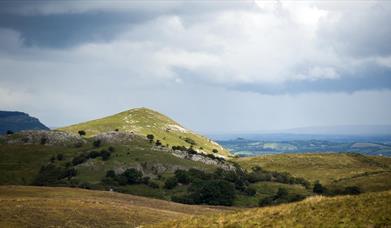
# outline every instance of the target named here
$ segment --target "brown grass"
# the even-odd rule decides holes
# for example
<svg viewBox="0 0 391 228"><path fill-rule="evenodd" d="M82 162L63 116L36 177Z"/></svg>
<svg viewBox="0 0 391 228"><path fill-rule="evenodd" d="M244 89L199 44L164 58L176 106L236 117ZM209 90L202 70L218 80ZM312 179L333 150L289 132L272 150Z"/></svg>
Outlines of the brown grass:
<svg viewBox="0 0 391 228"><path fill-rule="evenodd" d="M225 210L229 208L184 205L171 202L117 193L111 192L95 191L79 189L65 188L38 187L16 186L0 186L0 227L136 227L142 224L153 224L172 219L185 218L191 215L211 214Z"/></svg>
<svg viewBox="0 0 391 228"><path fill-rule="evenodd" d="M150 227L174 227L178 228L185 227L206 227L210 228L217 227L241 227L245 228L250 227L311 227L391 227L391 191L386 192L368 193L357 196L323 197L319 196L311 197L301 202L263 208L252 209L241 212L217 214L208 216L196 216L181 220L166 222L156 225Z"/></svg>

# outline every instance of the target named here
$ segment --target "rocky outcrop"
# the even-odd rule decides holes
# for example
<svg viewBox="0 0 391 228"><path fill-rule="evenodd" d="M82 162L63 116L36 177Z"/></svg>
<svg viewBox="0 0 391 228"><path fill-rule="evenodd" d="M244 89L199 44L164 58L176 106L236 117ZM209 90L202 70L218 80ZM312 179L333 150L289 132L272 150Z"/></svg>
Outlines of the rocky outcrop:
<svg viewBox="0 0 391 228"><path fill-rule="evenodd" d="M0 134L4 134L8 131L16 132L24 130L49 130L49 128L44 125L36 118L32 117L25 113L21 112L0 111Z"/></svg>
<svg viewBox="0 0 391 228"><path fill-rule="evenodd" d="M64 132L58 131L34 130L28 130L26 131L22 131L14 134L2 136L1 138L4 143L9 144L31 144L52 145L66 146L81 145L87 142L82 138L80 136Z"/></svg>
<svg viewBox="0 0 391 228"><path fill-rule="evenodd" d="M135 138L135 134L133 133L127 132L112 131L108 132L102 133L93 137L94 140L100 140L102 143L107 144L126 144L130 142Z"/></svg>
<svg viewBox="0 0 391 228"><path fill-rule="evenodd" d="M191 153L187 151L178 150L174 150L163 147L154 147L155 150L163 151L169 153L170 153L175 156L182 159L186 159L194 161L201 162L208 165L212 165L216 166L225 170L236 170L236 167L231 163L222 158L222 157L209 154L209 155L202 153Z"/></svg>

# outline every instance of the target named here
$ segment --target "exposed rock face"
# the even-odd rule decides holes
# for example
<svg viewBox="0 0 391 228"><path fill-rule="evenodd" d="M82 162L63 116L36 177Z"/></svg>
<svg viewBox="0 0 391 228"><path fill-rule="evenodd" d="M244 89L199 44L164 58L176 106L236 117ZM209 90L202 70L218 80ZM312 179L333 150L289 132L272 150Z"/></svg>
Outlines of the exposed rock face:
<svg viewBox="0 0 391 228"><path fill-rule="evenodd" d="M216 158L209 157L208 155L202 153L198 153L194 154L187 151L177 150L166 149L168 148L155 147L155 150L158 150L170 153L173 155L182 159L187 159L189 160L201 162L208 165L214 165L225 170L236 170L236 167L232 164L226 161L221 157L219 156L214 157Z"/></svg>
<svg viewBox="0 0 391 228"><path fill-rule="evenodd" d="M16 132L24 130L49 130L49 128L44 125L36 118L32 117L25 113L21 112L0 111L0 134L4 134L9 130Z"/></svg>
<svg viewBox="0 0 391 228"><path fill-rule="evenodd" d="M58 145L65 146L81 144L86 143L86 141L80 137L80 136L64 132L58 131L34 130L30 130L26 131L22 131L11 135L6 135L1 137L6 144L30 144L53 145Z"/></svg>
<svg viewBox="0 0 391 228"><path fill-rule="evenodd" d="M102 133L93 137L94 140L100 140L102 143L107 144L126 144L130 142L134 139L135 135L133 133L125 132L109 131L111 132L108 132Z"/></svg>

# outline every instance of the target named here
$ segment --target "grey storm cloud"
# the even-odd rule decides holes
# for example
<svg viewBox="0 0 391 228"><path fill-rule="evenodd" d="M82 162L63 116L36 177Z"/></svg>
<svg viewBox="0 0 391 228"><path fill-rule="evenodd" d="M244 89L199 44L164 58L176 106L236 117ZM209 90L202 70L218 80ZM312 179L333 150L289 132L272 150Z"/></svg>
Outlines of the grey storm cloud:
<svg viewBox="0 0 391 228"><path fill-rule="evenodd" d="M391 77L391 30L387 23L391 20L391 3L387 1L299 1L217 1L213 2L179 1L0 1L0 108L5 109L15 109L24 110L40 116L52 126L57 126L94 118L137 106L148 106L162 111L198 130L211 131L216 127L224 131L284 128L324 124L390 123ZM245 120L251 119L252 113L261 113L265 117L253 124ZM202 108L204 115L192 121L193 116ZM238 117L242 120L230 125L224 123ZM362 105L372 108L370 112L359 110ZM215 113L227 113L224 118ZM331 108L327 111L323 110L324 105ZM184 116L182 107L187 107Z"/></svg>

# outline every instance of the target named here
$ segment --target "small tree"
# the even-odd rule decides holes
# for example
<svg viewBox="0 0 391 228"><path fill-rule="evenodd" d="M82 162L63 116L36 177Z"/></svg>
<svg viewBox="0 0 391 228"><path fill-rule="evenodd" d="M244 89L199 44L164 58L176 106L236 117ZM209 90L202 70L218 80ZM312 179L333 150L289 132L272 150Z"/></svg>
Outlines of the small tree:
<svg viewBox="0 0 391 228"><path fill-rule="evenodd" d="M97 139L99 140L95 140L93 143L93 146L97 148L101 146L101 140Z"/></svg>
<svg viewBox="0 0 391 228"><path fill-rule="evenodd" d="M151 143L152 143L154 139L154 135L153 134L149 134L148 133L147 138L150 142Z"/></svg>
<svg viewBox="0 0 391 228"><path fill-rule="evenodd" d="M213 149L212 152L214 153L218 153L218 150L217 149Z"/></svg>
<svg viewBox="0 0 391 228"><path fill-rule="evenodd" d="M196 142L192 139L187 137L183 140L186 142L190 144L191 145L196 145Z"/></svg>
<svg viewBox="0 0 391 228"><path fill-rule="evenodd" d="M81 136L85 136L86 134L87 133L83 130L79 130L81 131L78 131L78 134Z"/></svg>
<svg viewBox="0 0 391 228"><path fill-rule="evenodd" d="M249 196L255 196L256 194L256 189L253 187L247 187L245 191L245 193Z"/></svg>
<svg viewBox="0 0 391 228"><path fill-rule="evenodd" d="M179 183L185 184L189 184L191 182L191 178L188 172L184 170L176 170L175 172L175 176L177 179Z"/></svg>
<svg viewBox="0 0 391 228"><path fill-rule="evenodd" d="M62 161L64 157L63 154L57 154L57 160Z"/></svg>
<svg viewBox="0 0 391 228"><path fill-rule="evenodd" d="M353 195L357 195L361 193L361 189L357 186L348 186L350 187L346 187L344 190L345 195L346 194Z"/></svg>
<svg viewBox="0 0 391 228"><path fill-rule="evenodd" d="M323 194L325 192L325 188L321 185L319 181L316 181L313 188L313 192L317 194Z"/></svg>
<svg viewBox="0 0 391 228"><path fill-rule="evenodd" d="M131 169L127 169L122 175L125 177L126 177L128 185L129 184L136 184L141 182L142 174L139 170L132 168Z"/></svg>
<svg viewBox="0 0 391 228"><path fill-rule="evenodd" d="M161 146L163 144L159 141L161 140L157 140L155 144L157 146Z"/></svg>
<svg viewBox="0 0 391 228"><path fill-rule="evenodd" d="M172 178L168 178L165 183L164 188L168 189L172 189L177 186L178 182L177 178L175 177L170 177Z"/></svg>
<svg viewBox="0 0 391 228"><path fill-rule="evenodd" d="M42 137L40 141L41 146L42 145L45 145L47 143L48 139L46 137Z"/></svg>
<svg viewBox="0 0 391 228"><path fill-rule="evenodd" d="M6 133L8 135L14 134L15 133L11 130L7 130Z"/></svg>
<svg viewBox="0 0 391 228"><path fill-rule="evenodd" d="M100 156L101 156L103 161L109 160L111 154L109 154L111 153L105 150L103 150L100 152Z"/></svg>
<svg viewBox="0 0 391 228"><path fill-rule="evenodd" d="M106 173L106 177L113 178L115 178L116 175L114 170L108 170Z"/></svg>

